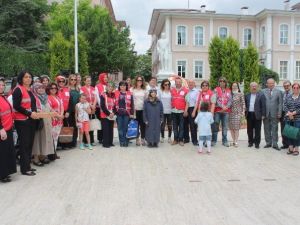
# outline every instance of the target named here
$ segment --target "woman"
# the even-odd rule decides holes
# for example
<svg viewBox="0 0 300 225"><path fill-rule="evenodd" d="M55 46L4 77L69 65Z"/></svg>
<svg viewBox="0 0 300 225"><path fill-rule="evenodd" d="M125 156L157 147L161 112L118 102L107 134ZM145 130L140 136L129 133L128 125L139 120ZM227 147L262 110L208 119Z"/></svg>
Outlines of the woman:
<svg viewBox="0 0 300 225"><path fill-rule="evenodd" d="M51 137L52 123L51 118L45 118L39 120L35 134L34 142L33 147L33 164L37 166L44 166L42 165L47 164L50 162L46 155L49 155L54 154L54 150L53 139L48 137ZM37 111L40 112L50 112L50 106L48 102L48 97L45 91L45 86L42 84L37 83L33 85L33 92L36 98L37 106Z"/></svg>
<svg viewBox="0 0 300 225"><path fill-rule="evenodd" d="M116 104L116 110L118 130L120 146L123 147L128 147L128 140L126 137L127 130L129 121L129 118L133 118L134 114L134 105L132 93L128 90L128 84L124 81L120 81L118 91L115 92Z"/></svg>
<svg viewBox="0 0 300 225"><path fill-rule="evenodd" d="M10 175L16 172L16 159L13 138L13 130L12 132L13 124L13 113L12 108L10 104L7 100L4 95L5 86L5 82L4 78L0 78L0 134L0 181L4 183L11 181Z"/></svg>
<svg viewBox="0 0 300 225"><path fill-rule="evenodd" d="M55 152L57 148L58 139L61 129L63 125L64 113L64 109L62 100L59 98L58 93L58 87L56 83L52 83L50 84L49 84L46 90L47 96L48 94L48 100L50 107L50 111L52 112L56 112L57 114L57 116L53 118L52 119L52 135L54 146ZM60 157L55 157L58 158Z"/></svg>
<svg viewBox="0 0 300 225"><path fill-rule="evenodd" d="M165 142L164 141L164 139L165 127L167 123L168 131L168 143L171 143L172 126L171 111L171 97L170 86L171 84L169 80L168 79L164 79L161 84L161 88L158 93L158 97L162 103L164 112L163 119L163 121L161 125L161 143Z"/></svg>
<svg viewBox="0 0 300 225"><path fill-rule="evenodd" d="M33 82L33 78L30 72L26 71L22 71L18 76L17 80L19 85L14 89L13 95L13 103L15 122L15 128L16 128L19 140L20 167L22 175L32 176L37 175L34 173L35 169L32 169L30 164L32 155L32 150L34 139L36 124L36 119L38 119L36 104L36 100L31 90L31 86Z"/></svg>
<svg viewBox="0 0 300 225"><path fill-rule="evenodd" d="M78 88L81 88L81 84L82 78L80 74L78 72L76 75L75 73L77 81L76 84Z"/></svg>
<svg viewBox="0 0 300 225"><path fill-rule="evenodd" d="M135 79L134 81L134 85L132 90L135 108L136 118L137 122L138 121L141 137L142 143L138 137L136 140L136 145L139 146L142 144L144 146L146 145L145 138L145 124L143 120L143 110L144 102L147 97L147 93L146 86L144 79L142 76L138 75Z"/></svg>
<svg viewBox="0 0 300 225"><path fill-rule="evenodd" d="M300 84L295 82L292 86L292 94L288 95L285 99L284 104L284 109L283 111L288 113L285 114L286 124L290 124L295 127L300 128ZM293 155L295 156L299 155L299 153L300 139L295 140L293 139L289 139L288 137L289 148L287 154Z"/></svg>
<svg viewBox="0 0 300 225"><path fill-rule="evenodd" d="M240 131L242 117L245 115L245 101L243 93L241 93L238 82L233 82L231 85L232 98L232 102L231 111L229 114L229 127L231 134L233 142L232 144L234 147L238 147L239 129Z"/></svg>
<svg viewBox="0 0 300 225"><path fill-rule="evenodd" d="M70 76L69 74L68 82L70 93L70 97L68 110L69 116L67 119L69 126L73 127L74 129L73 134L73 138L71 143L70 144L70 148L75 148L77 145L78 130L76 125L75 114L75 109L76 105L79 101L80 93L80 89L78 86L77 82L77 78L75 74L71 74Z"/></svg>
<svg viewBox="0 0 300 225"><path fill-rule="evenodd" d="M49 76L45 75L43 75L39 78L41 79L41 82L46 88L50 82L50 80Z"/></svg>
<svg viewBox="0 0 300 225"><path fill-rule="evenodd" d="M114 91L114 84L110 82L110 83L107 84L106 88L106 92L103 93L100 98L101 106L100 104L101 110L101 115L100 113L103 136L103 147L105 148L109 148L113 146L114 146L113 141L113 131L115 116L116 107L115 103L116 103Z"/></svg>
<svg viewBox="0 0 300 225"><path fill-rule="evenodd" d="M151 89L150 91L149 89L149 94L148 99L146 99L144 103L143 118L144 122L146 125L146 140L148 144L148 147L158 147L158 145L160 137L160 127L163 120L163 106L161 102L157 97L157 92L155 89Z"/></svg>
<svg viewBox="0 0 300 225"><path fill-rule="evenodd" d="M95 111L96 113L96 108L97 100L96 95L95 88L91 86L91 77L89 76L85 76L84 79L84 83L85 85L81 87L80 92L84 94L86 97L86 99L90 106L91 110L91 114L89 115L90 119L94 119L96 118ZM90 142L92 146L93 146L97 145L94 142L94 131L90 131L89 133L90 137ZM86 137L84 134L83 142L86 144L87 144Z"/></svg>

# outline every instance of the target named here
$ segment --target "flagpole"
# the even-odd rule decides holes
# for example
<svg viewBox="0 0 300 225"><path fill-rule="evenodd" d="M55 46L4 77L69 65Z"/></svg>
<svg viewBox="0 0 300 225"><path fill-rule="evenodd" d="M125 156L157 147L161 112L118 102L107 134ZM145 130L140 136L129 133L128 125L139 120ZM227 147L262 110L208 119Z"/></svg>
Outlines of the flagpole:
<svg viewBox="0 0 300 225"><path fill-rule="evenodd" d="M74 45L76 46L74 46L75 52L75 73L78 73L78 38L77 21L78 21L77 16L77 0L74 0L74 37L75 41Z"/></svg>

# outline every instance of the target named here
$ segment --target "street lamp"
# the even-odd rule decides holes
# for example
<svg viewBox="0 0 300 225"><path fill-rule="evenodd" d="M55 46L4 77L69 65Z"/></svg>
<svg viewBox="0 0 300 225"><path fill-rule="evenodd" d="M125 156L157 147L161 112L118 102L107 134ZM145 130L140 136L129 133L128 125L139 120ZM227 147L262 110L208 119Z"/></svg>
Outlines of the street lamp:
<svg viewBox="0 0 300 225"><path fill-rule="evenodd" d="M75 41L74 45L76 46L74 46L75 52L75 73L78 73L78 39L77 22L77 0L74 0L74 37Z"/></svg>

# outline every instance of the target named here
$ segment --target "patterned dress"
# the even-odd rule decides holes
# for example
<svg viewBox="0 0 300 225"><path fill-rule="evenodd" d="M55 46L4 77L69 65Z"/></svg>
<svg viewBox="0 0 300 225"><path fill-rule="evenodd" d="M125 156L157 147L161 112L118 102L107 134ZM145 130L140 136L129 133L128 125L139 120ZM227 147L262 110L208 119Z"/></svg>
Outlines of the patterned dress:
<svg viewBox="0 0 300 225"><path fill-rule="evenodd" d="M242 93L238 92L239 93L233 93L232 98L232 102L231 111L229 114L229 129L232 130L239 130L241 126L241 119L243 115L244 117L245 107L245 103L244 96Z"/></svg>

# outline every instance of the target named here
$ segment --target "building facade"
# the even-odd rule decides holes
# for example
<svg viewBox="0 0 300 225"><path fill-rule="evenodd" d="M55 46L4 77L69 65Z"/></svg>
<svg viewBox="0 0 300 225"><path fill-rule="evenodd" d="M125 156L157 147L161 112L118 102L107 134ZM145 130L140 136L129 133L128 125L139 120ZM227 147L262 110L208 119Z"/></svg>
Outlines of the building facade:
<svg viewBox="0 0 300 225"><path fill-rule="evenodd" d="M154 10L152 16L148 34L152 36L151 50L152 50L152 69L153 75L158 75L161 67L157 49L157 43L163 33L169 43L168 51L169 59L168 66L173 73L189 79L194 79L200 81L204 79L209 79L210 71L208 57L208 52L210 41L216 35L222 39L231 36L240 42L240 48L246 48L251 41L256 46L259 52L260 62L268 68L273 70L279 73L280 80L300 80L300 13L297 7L292 10L271 10L265 9L255 15L247 15L247 7L242 8L241 14L220 14L213 11L207 11L203 5L201 10L159 9Z"/></svg>

